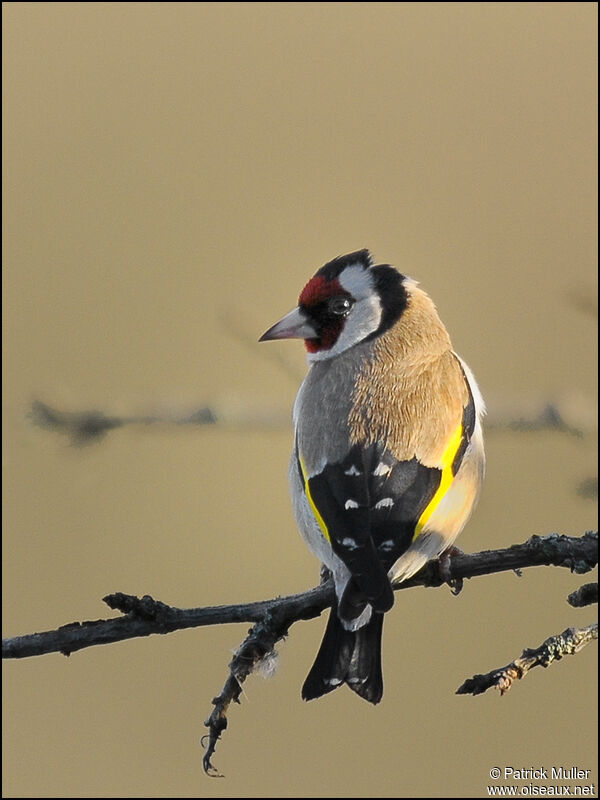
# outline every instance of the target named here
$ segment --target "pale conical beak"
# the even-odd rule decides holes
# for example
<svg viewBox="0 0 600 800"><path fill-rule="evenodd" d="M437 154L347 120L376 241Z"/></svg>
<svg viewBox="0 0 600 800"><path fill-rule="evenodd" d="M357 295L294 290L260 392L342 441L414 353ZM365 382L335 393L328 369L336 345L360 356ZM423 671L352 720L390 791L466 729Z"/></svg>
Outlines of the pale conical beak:
<svg viewBox="0 0 600 800"><path fill-rule="evenodd" d="M297 307L286 315L278 322L270 328L260 337L259 342L263 341L292 338L309 339L317 338L317 334L313 327L307 320L302 311Z"/></svg>

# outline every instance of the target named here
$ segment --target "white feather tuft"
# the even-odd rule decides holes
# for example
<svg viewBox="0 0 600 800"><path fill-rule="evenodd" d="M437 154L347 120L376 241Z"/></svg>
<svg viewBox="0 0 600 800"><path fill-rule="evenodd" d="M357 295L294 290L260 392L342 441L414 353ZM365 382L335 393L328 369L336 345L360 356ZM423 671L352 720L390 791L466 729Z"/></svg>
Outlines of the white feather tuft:
<svg viewBox="0 0 600 800"><path fill-rule="evenodd" d="M273 677L279 665L279 654L274 650L272 650L263 657L260 662L257 663L256 670L265 680Z"/></svg>

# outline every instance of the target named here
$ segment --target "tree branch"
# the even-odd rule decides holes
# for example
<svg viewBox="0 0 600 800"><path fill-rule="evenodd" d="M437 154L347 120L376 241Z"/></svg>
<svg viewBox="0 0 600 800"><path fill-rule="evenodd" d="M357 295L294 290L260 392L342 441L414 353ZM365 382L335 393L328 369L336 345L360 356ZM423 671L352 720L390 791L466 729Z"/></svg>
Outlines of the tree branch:
<svg viewBox="0 0 600 800"><path fill-rule="evenodd" d="M141 598L119 593L107 595L103 600L113 609L121 611L125 616L112 619L69 623L55 630L2 639L2 658L21 658L58 652L68 655L83 648L155 634L164 634L179 630L210 625L240 622L258 623L268 618L294 621L313 618L332 605L334 598L332 584L328 582L300 594L263 601L223 606L182 609L167 605L148 596ZM407 589L415 586L438 587L447 580L457 580L534 566L547 565L566 567L577 573L583 573L593 569L597 562L597 533L589 532L579 538L553 534L544 537L534 536L524 543L501 550L484 551L470 555L463 553L452 557L442 577L437 562L428 563L414 578L399 585L395 589Z"/></svg>
<svg viewBox="0 0 600 800"><path fill-rule="evenodd" d="M2 658L22 658L54 652L68 654L87 647L194 627L229 623L250 622L254 624L229 665L229 672L221 693L212 701L214 708L205 724L209 730L203 762L207 775L220 776L211 761L218 740L227 726L227 712L232 702L239 702L243 682L256 668L274 657L276 644L285 637L294 622L316 617L333 604L335 597L331 580L327 577L320 585L300 594L251 603L186 609L172 607L147 595L141 598L119 592L102 598L111 608L122 612L123 616L113 619L70 623L55 630L4 639L2 645ZM598 538L596 532L588 532L579 538L551 534L545 537L533 536L524 543L500 550L484 551L470 555L455 551L444 557L442 566L438 561L430 562L412 579L394 587L396 591L417 586L438 587L446 582L456 586L467 578L543 565L565 567L581 575L594 568L598 560ZM491 676L502 673L506 692L514 677L520 677L535 665L557 659L567 652L575 652L594 636L591 626L585 642L575 629L570 645L563 633L565 644L554 646L549 639L538 651L526 651L521 658ZM458 692L466 694L468 680ZM474 680L489 676L475 676Z"/></svg>
<svg viewBox="0 0 600 800"><path fill-rule="evenodd" d="M584 628L568 628L560 634L549 637L537 648L524 650L521 656L504 667L485 674L477 674L463 683L455 693L477 695L483 693L493 686L498 689L502 695L509 691L514 681L523 678L532 669L537 666L548 667L554 660L560 660L563 656L575 654L591 641L598 638L598 624L594 623Z"/></svg>

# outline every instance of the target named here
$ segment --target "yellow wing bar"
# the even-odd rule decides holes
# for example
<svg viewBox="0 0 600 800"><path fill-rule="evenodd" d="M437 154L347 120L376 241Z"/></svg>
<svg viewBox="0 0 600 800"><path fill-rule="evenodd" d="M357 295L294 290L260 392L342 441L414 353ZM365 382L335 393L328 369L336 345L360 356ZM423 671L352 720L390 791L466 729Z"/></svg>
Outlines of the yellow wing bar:
<svg viewBox="0 0 600 800"><path fill-rule="evenodd" d="M309 481L307 477L305 464L301 456L299 454L299 462L301 470L307 498L312 511L325 537L330 544L331 542L331 538L327 526L314 501L310 489Z"/></svg>
<svg viewBox="0 0 600 800"><path fill-rule="evenodd" d="M452 466L463 437L463 427L461 422L454 432L443 454L441 462L442 473L439 486L433 497L422 513L418 521L413 538L413 542L418 538L428 521L451 486L454 476L452 470Z"/></svg>

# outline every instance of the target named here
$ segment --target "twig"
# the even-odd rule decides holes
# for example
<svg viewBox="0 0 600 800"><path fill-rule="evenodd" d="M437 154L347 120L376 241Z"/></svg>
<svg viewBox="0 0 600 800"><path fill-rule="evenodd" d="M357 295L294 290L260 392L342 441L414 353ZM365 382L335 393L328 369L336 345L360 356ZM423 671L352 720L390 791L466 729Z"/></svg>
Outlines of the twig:
<svg viewBox="0 0 600 800"><path fill-rule="evenodd" d="M576 491L579 496L584 499L595 500L598 498L598 480L597 476L591 476L580 481L576 488Z"/></svg>
<svg viewBox="0 0 600 800"><path fill-rule="evenodd" d="M267 408L254 405L247 400L240 404L219 402L200 405L188 411L171 411L119 416L94 409L65 412L37 399L32 404L28 415L34 424L45 429L69 436L72 444L79 446L99 442L110 431L127 426L143 426L147 428L159 426L200 426L213 425L268 429L275 427L289 427L291 423L291 413L289 407ZM596 429L594 408L587 402L576 396L559 402L540 402L525 408L525 403L514 403L505 408L495 408L491 403L486 420L486 431L508 430L526 433L544 431L554 431L582 437ZM581 488L582 493L594 493L594 484L592 480ZM570 406L576 406L575 412Z"/></svg>
<svg viewBox="0 0 600 800"><path fill-rule="evenodd" d="M574 607L582 607L596 603L598 603L598 583L588 583L583 585L578 589L569 595L567 599L570 605Z"/></svg>
<svg viewBox="0 0 600 800"><path fill-rule="evenodd" d="M532 669L537 666L548 667L554 660L560 660L563 656L575 654L591 641L598 638L598 624L594 623L584 628L568 628L560 634L549 637L541 646L535 649L525 649L521 656L502 668L494 670L486 674L477 674L463 683L455 694L468 694L477 695L483 693L493 686L498 689L502 695L509 691L514 681L522 678Z"/></svg>
<svg viewBox="0 0 600 800"><path fill-rule="evenodd" d="M227 727L227 712L232 701L238 703L243 683L256 667L270 657L275 658L275 644L286 636L290 626L295 621L288 618L269 615L263 622L258 623L249 631L248 635L236 652L229 666L229 673L221 692L212 702L214 708L204 724L210 732L201 740L205 750L203 765L206 774L212 777L224 777L213 765L211 760L220 736Z"/></svg>
<svg viewBox="0 0 600 800"><path fill-rule="evenodd" d="M61 411L37 399L32 405L28 416L34 424L42 428L70 436L72 444L79 446L99 441L110 431L128 425L139 425L146 426L159 424L174 425L201 425L214 424L218 421L214 411L210 406L201 406L188 413L176 414L157 414L120 416L108 415L98 410L74 411Z"/></svg>

